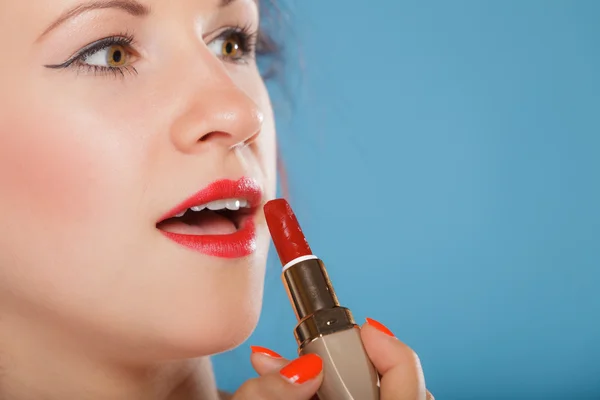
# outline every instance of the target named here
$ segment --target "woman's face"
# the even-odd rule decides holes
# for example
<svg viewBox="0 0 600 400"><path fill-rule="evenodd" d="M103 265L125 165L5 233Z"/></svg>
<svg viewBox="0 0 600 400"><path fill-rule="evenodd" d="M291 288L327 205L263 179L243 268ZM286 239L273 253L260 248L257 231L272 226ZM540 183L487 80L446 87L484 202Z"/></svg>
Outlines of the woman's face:
<svg viewBox="0 0 600 400"><path fill-rule="evenodd" d="M243 342L255 326L261 304L263 278L269 239L261 213L261 203L275 195L275 130L269 98L252 55L254 36L258 28L259 10L254 0L96 0L0 0L0 42L4 57L0 79L0 301L1 331L19 336L69 331L69 341L133 360L182 357L220 352ZM223 199L209 208L242 207L240 211L187 211L183 217L169 218L191 207Z"/></svg>

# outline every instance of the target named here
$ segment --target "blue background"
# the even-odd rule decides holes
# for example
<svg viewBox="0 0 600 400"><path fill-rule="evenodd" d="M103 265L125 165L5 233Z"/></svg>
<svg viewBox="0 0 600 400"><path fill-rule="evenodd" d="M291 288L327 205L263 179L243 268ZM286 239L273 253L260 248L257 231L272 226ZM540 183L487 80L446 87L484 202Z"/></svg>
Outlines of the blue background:
<svg viewBox="0 0 600 400"><path fill-rule="evenodd" d="M325 261L341 302L351 308L361 324L366 316L380 320L421 355L429 389L440 399L600 399L600 0L409 1L303 0L289 5L287 96L273 87L282 152L288 169L292 203L314 251ZM255 376L248 359L250 344L267 346L291 358L296 354L292 330L296 322L279 277L280 266L272 251L267 275L264 309L259 326L246 345L214 358L218 382L223 389L234 390L245 380Z"/></svg>

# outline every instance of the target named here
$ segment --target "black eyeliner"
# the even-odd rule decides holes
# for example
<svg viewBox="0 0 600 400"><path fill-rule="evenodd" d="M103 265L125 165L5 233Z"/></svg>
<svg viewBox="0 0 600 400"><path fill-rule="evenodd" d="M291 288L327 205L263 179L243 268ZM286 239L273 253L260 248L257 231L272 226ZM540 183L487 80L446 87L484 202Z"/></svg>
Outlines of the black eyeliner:
<svg viewBox="0 0 600 400"><path fill-rule="evenodd" d="M112 45L130 46L133 41L133 36L111 36L96 41L87 45L72 56L66 61L60 64L52 65L44 65L44 67L52 69L62 69L70 67L75 62L93 54Z"/></svg>

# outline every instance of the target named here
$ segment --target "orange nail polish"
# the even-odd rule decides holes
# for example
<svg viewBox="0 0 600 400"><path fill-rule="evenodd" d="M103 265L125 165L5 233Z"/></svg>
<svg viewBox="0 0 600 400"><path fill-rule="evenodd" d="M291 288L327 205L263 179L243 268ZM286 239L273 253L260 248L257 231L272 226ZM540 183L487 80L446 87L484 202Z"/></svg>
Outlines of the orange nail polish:
<svg viewBox="0 0 600 400"><path fill-rule="evenodd" d="M252 353L258 353L266 355L275 358L282 358L282 356L275 352L267 348L259 346L250 346L251 348Z"/></svg>
<svg viewBox="0 0 600 400"><path fill-rule="evenodd" d="M367 323L375 328L380 331L392 337L396 336L389 330L389 329L379 322L370 318L366 318Z"/></svg>
<svg viewBox="0 0 600 400"><path fill-rule="evenodd" d="M318 376L321 371L322 371L323 365L321 358L315 354L307 354L293 361L280 370L280 374L291 383L302 384Z"/></svg>

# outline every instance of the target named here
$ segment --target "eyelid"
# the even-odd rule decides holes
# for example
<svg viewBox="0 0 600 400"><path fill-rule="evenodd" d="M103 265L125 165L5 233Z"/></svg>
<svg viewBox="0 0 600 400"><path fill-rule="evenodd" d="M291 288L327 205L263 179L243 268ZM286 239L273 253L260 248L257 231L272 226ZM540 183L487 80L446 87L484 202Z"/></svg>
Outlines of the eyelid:
<svg viewBox="0 0 600 400"><path fill-rule="evenodd" d="M245 25L235 25L223 27L206 34L202 36L204 43L209 43L221 37L227 33L238 33L249 37L250 38L258 34L258 29L255 29L253 24L249 24Z"/></svg>

